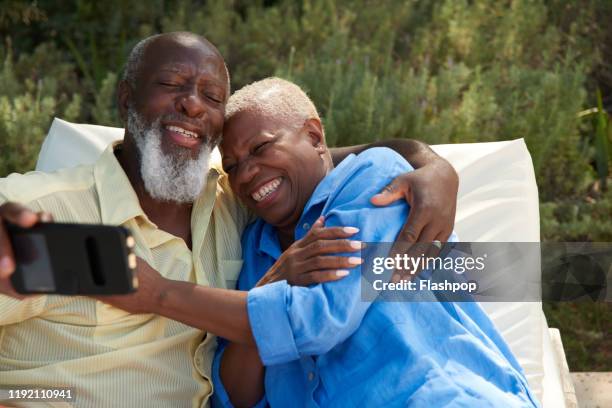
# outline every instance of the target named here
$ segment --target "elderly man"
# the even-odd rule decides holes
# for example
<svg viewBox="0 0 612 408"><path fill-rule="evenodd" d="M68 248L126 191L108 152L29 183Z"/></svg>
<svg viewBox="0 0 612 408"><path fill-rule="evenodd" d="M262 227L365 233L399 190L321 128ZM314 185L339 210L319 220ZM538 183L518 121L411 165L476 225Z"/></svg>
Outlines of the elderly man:
<svg viewBox="0 0 612 408"><path fill-rule="evenodd" d="M52 215L56 221L113 224L129 227L136 240L136 253L166 278L222 288L236 280L241 264L240 236L250 216L235 198L219 165L209 161L211 151L219 142L223 126L225 104L229 95L229 78L223 59L215 47L203 38L190 33L171 33L151 37L141 42L132 50L118 94L119 109L126 124L124 141L108 148L94 165L47 174L12 175L0 181L0 240L0 292L15 296L8 278L14 269L14 261L4 224L6 220L26 228ZM18 299L0 294L0 390L8 386L73 387L74 404L80 406L205 406L212 392L210 370L216 344L215 337L171 319L149 314L132 314L85 297L35 296ZM450 165L416 142L405 144L390 142L389 146L398 148L418 170L394 180L390 193L377 198L379 204L386 204L404 195L412 201L417 215L407 222L406 238L432 240L440 234L448 236L452 227L457 180ZM334 162L363 148L357 148L333 151Z"/></svg>

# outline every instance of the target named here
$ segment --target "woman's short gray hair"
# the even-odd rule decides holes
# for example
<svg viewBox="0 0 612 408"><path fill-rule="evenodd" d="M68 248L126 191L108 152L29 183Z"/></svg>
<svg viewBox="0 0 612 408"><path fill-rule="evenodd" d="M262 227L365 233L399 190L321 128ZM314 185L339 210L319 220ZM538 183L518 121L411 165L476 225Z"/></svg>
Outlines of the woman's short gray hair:
<svg viewBox="0 0 612 408"><path fill-rule="evenodd" d="M305 92L297 85L289 81L275 77L269 77L245 86L237 91L230 97L226 106L226 121L239 113L247 111L260 113L274 117L290 123L294 122L296 126L301 126L309 119L321 120L314 104Z"/></svg>

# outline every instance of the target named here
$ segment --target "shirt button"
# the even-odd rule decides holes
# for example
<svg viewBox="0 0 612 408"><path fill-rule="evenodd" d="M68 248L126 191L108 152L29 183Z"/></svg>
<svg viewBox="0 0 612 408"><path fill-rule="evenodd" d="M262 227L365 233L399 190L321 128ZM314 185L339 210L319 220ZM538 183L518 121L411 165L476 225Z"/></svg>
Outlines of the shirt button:
<svg viewBox="0 0 612 408"><path fill-rule="evenodd" d="M311 227L309 223L304 223L302 227L305 230L309 230Z"/></svg>
<svg viewBox="0 0 612 408"><path fill-rule="evenodd" d="M313 372L309 372L308 375L308 380L311 381L313 380L315 376Z"/></svg>

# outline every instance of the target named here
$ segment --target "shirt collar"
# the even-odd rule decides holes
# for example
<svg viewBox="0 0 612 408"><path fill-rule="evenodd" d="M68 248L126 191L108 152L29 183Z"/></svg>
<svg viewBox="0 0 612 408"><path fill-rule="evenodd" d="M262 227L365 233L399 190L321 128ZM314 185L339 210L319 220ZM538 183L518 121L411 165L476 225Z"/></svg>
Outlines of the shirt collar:
<svg viewBox="0 0 612 408"><path fill-rule="evenodd" d="M121 142L119 141L108 146L94 165L94 178L100 204L101 216L101 220L103 224L116 225L122 224L129 220L140 216L146 217L139 203L138 198L127 176L114 154L115 149L121 146Z"/></svg>
<svg viewBox="0 0 612 408"><path fill-rule="evenodd" d="M276 228L270 224L266 223L263 219L260 219L256 222L260 222L261 232L258 244L258 250L261 254L265 254L269 256L274 259L278 259L281 254L281 249L280 244L276 230Z"/></svg>
<svg viewBox="0 0 612 408"><path fill-rule="evenodd" d="M356 154L350 154L337 166L318 184L310 198L306 204L302 213L302 218L315 206L327 200L332 193L337 190L339 186L346 178L349 174L351 169L350 163L356 158Z"/></svg>
<svg viewBox="0 0 612 408"><path fill-rule="evenodd" d="M307 203L301 216L298 225L300 225L309 212L320 204L327 200L332 193L336 190L350 172L350 163L355 159L356 155L352 154L348 156L323 179L317 186L311 197ZM260 254L264 254L276 259L280 258L281 252L280 244L275 227L267 223L262 219L258 219L255 228L260 228L259 240L257 244L257 249Z"/></svg>

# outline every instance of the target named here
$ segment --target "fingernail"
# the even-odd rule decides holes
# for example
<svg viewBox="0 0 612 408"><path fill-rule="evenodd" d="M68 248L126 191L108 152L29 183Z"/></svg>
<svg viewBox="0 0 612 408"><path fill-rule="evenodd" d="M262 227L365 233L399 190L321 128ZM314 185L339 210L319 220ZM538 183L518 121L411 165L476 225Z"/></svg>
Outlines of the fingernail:
<svg viewBox="0 0 612 408"><path fill-rule="evenodd" d="M3 277L7 277L9 273L11 273L12 272L13 264L9 258L5 256L0 259L0 273Z"/></svg>
<svg viewBox="0 0 612 408"><path fill-rule="evenodd" d="M360 241L351 241L350 244L351 247L355 249L360 249L364 247L364 244Z"/></svg>
<svg viewBox="0 0 612 408"><path fill-rule="evenodd" d="M346 270L337 270L336 272L336 276L341 277L349 275L350 271Z"/></svg>
<svg viewBox="0 0 612 408"><path fill-rule="evenodd" d="M363 259L359 257L349 257L348 260L349 263L353 265L358 265L363 263Z"/></svg>
<svg viewBox="0 0 612 408"><path fill-rule="evenodd" d="M46 212L44 212L40 214L39 220L42 222L51 222L52 220L52 218L50 214Z"/></svg>
<svg viewBox="0 0 612 408"><path fill-rule="evenodd" d="M360 231L359 230L359 229L355 227L343 227L343 231L346 233L350 234L354 234Z"/></svg>
<svg viewBox="0 0 612 408"><path fill-rule="evenodd" d="M37 217L35 213L29 212L24 212L20 214L19 221L21 223L30 224L34 222L36 222Z"/></svg>

